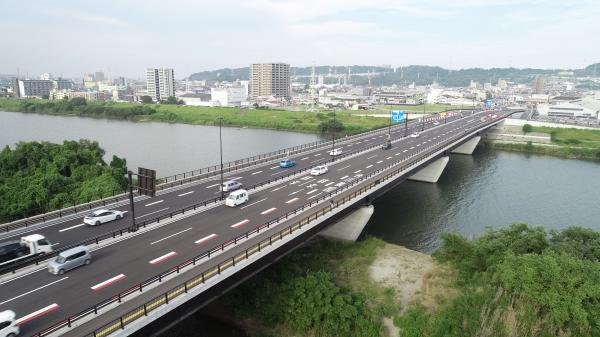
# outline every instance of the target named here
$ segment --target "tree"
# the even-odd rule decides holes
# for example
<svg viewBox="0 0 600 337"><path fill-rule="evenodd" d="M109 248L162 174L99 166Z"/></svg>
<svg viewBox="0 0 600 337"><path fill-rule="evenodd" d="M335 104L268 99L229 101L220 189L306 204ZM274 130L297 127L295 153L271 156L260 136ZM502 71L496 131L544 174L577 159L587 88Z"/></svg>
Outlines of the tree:
<svg viewBox="0 0 600 337"><path fill-rule="evenodd" d="M524 133L528 133L533 131L533 126L529 124L525 124L524 126L523 124L522 130Z"/></svg>
<svg viewBox="0 0 600 337"><path fill-rule="evenodd" d="M87 102L85 98L83 97L75 97L69 100L69 104L73 107L83 106L87 105Z"/></svg>
<svg viewBox="0 0 600 337"><path fill-rule="evenodd" d="M140 97L141 102L145 104L149 104L153 102L152 98L151 97L147 95L144 95Z"/></svg>
<svg viewBox="0 0 600 337"><path fill-rule="evenodd" d="M178 104L178 102L176 98L177 97L171 96L169 96L166 101L162 101L163 104Z"/></svg>
<svg viewBox="0 0 600 337"><path fill-rule="evenodd" d="M328 120L321 121L319 125L319 129L321 133L338 133L344 130L344 126L343 123L338 120L328 119Z"/></svg>

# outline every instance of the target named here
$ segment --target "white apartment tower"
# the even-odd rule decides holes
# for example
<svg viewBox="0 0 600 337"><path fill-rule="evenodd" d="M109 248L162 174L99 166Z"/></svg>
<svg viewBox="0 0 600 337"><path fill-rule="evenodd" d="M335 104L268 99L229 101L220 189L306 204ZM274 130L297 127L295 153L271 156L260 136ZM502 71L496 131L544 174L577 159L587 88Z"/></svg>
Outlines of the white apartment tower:
<svg viewBox="0 0 600 337"><path fill-rule="evenodd" d="M175 95L175 89L174 70L169 68L162 68L158 69L154 68L148 68L146 72L147 83L147 87L148 95L151 96L154 101L158 102L162 100L165 100L169 97Z"/></svg>
<svg viewBox="0 0 600 337"><path fill-rule="evenodd" d="M255 99L258 97L268 97L272 96L278 98L283 98L288 100L291 98L290 91L290 65L285 63L258 63L250 65L250 72L249 95L251 99Z"/></svg>

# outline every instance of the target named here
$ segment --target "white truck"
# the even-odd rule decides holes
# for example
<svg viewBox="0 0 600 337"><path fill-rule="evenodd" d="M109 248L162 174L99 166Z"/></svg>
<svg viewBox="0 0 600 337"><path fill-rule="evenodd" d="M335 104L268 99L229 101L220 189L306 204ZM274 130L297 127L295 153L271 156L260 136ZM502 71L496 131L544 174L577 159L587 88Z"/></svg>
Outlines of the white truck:
<svg viewBox="0 0 600 337"><path fill-rule="evenodd" d="M15 241L0 243L0 266L9 264L18 260L33 256L52 252L52 246L48 240L43 236L39 234L34 234L22 237L20 241Z"/></svg>

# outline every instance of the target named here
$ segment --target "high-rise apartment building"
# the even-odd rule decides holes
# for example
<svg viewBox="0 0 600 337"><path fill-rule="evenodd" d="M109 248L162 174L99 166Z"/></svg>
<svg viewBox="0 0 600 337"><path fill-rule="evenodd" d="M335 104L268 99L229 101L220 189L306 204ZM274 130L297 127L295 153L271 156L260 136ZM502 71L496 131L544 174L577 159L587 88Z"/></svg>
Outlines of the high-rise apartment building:
<svg viewBox="0 0 600 337"><path fill-rule="evenodd" d="M155 69L157 68L148 68L146 72L147 83L147 87L148 95L151 96L154 101L158 102L162 100L167 100L168 97L175 95L175 88L174 71L173 69L165 68Z"/></svg>
<svg viewBox="0 0 600 337"><path fill-rule="evenodd" d="M104 81L105 78L104 73L105 72L98 71L100 72L95 72L95 80L96 82L100 82Z"/></svg>
<svg viewBox="0 0 600 337"><path fill-rule="evenodd" d="M533 82L533 90L534 94L544 94L545 92L545 77L541 75L536 75Z"/></svg>
<svg viewBox="0 0 600 337"><path fill-rule="evenodd" d="M259 63L250 65L250 88L249 93L251 99L255 99L258 97L267 97L272 96L278 98L290 99L290 65L285 63Z"/></svg>
<svg viewBox="0 0 600 337"><path fill-rule="evenodd" d="M54 85L53 81L47 80L40 80L26 79L24 80L16 79L17 91L15 96L23 98L32 97L39 97L48 96Z"/></svg>

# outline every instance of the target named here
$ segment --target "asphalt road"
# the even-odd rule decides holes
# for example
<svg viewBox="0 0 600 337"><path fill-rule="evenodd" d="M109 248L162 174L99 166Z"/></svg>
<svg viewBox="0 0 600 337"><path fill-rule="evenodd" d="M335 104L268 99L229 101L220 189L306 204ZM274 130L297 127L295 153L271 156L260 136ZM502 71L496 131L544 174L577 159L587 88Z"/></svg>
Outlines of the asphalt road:
<svg viewBox="0 0 600 337"><path fill-rule="evenodd" d="M476 114L453 122L428 129L417 138L407 138L394 143L393 148L389 150L374 149L344 161L337 161L329 166L329 172L319 177L304 176L288 181L283 181L267 189L251 194L249 202L241 207L235 208L219 206L144 233L129 238L93 252L93 261L90 265L79 268L60 276L51 275L43 269L0 284L0 310L14 310L21 321L22 334L26 336L44 328L68 316L73 315L178 264L245 232L249 229L280 216L325 192L329 188L346 184L348 180L375 170L391 161L407 157L434 142L443 140L472 129L481 121L481 114ZM189 195L214 195L217 190L209 181L174 192L160 196L161 202L150 206L144 206L160 198L140 202L139 209L148 207L147 212L191 201ZM56 235L66 234L58 240L64 242L67 233L76 233L82 237L87 237L88 226L80 226L64 231L58 231L74 225L65 224L48 229ZM302 167L315 164L325 156L328 149L297 158L298 167ZM270 176L284 170L266 165L244 173L246 180L262 174L254 172L262 171ZM358 144L346 144L344 150L366 145L365 142L381 142L380 137L373 137ZM192 191L187 195L180 195Z"/></svg>

